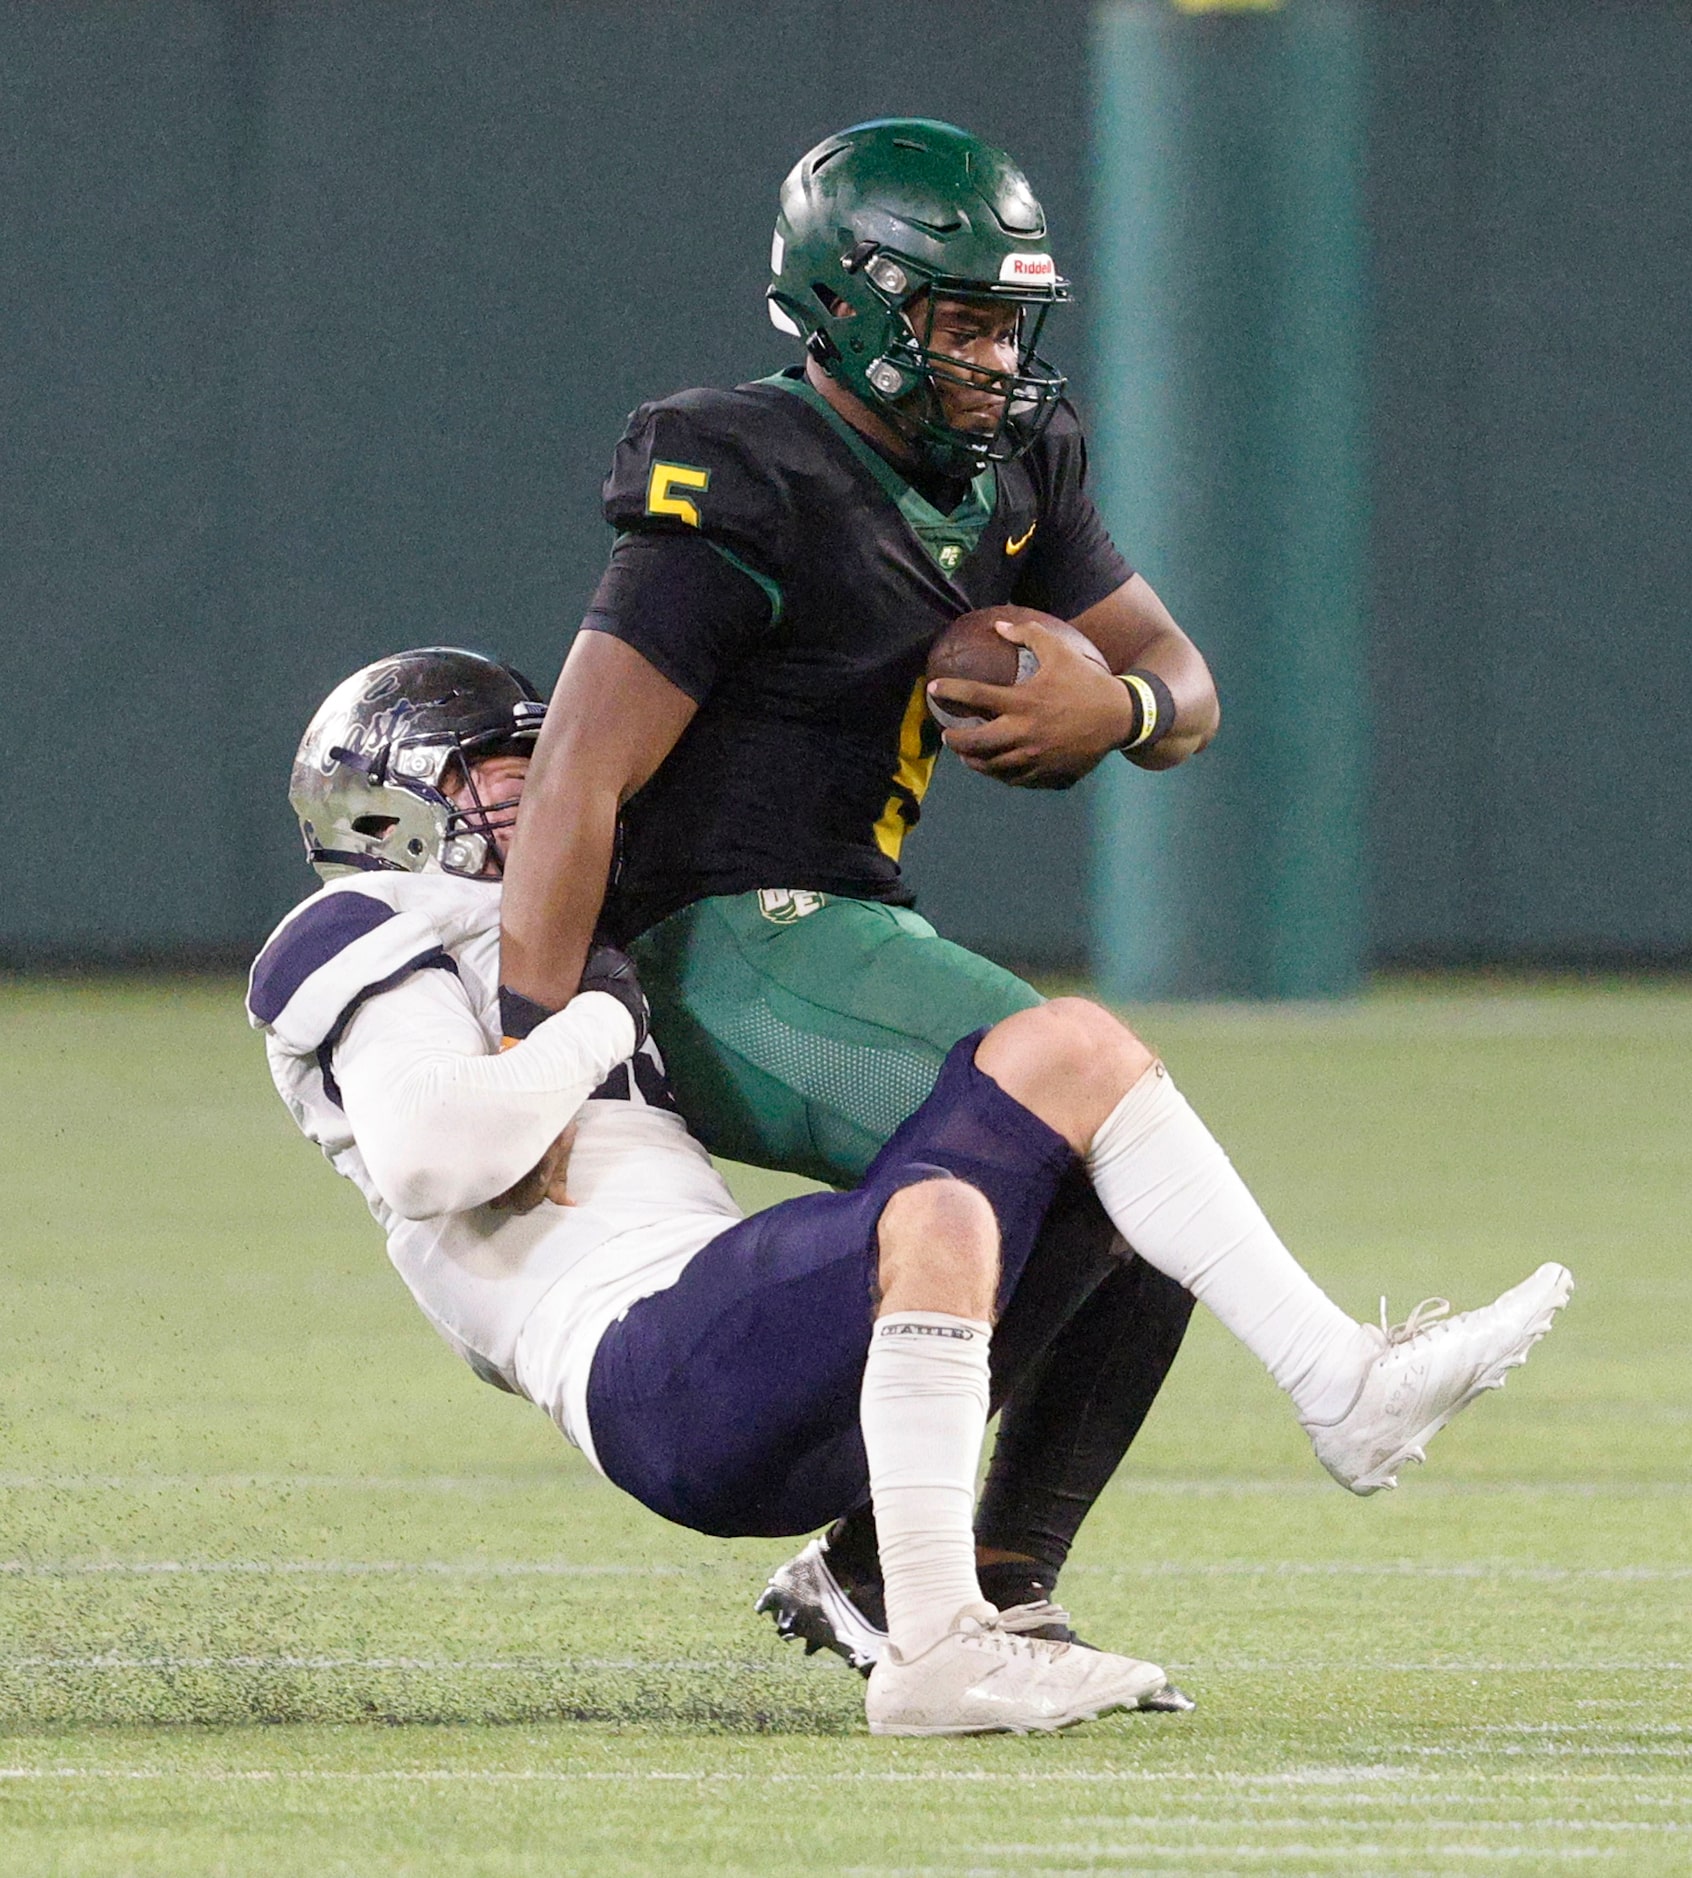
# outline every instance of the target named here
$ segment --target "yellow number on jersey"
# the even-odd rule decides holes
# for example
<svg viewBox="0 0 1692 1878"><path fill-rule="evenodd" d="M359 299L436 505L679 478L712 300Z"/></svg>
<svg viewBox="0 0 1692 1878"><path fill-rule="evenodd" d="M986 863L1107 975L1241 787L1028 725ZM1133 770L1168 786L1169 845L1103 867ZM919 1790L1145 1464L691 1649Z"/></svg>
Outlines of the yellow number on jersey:
<svg viewBox="0 0 1692 1878"><path fill-rule="evenodd" d="M939 731L927 709L926 677L916 680L901 726L897 768L891 781L893 791L874 830L877 844L889 859L898 862L905 835L928 788L939 753Z"/></svg>
<svg viewBox="0 0 1692 1878"><path fill-rule="evenodd" d="M695 503L686 496L673 493L677 488L706 491L710 480L710 470L688 465L655 461L650 470L647 493L646 513L655 516L675 516L696 529L700 524L700 515Z"/></svg>

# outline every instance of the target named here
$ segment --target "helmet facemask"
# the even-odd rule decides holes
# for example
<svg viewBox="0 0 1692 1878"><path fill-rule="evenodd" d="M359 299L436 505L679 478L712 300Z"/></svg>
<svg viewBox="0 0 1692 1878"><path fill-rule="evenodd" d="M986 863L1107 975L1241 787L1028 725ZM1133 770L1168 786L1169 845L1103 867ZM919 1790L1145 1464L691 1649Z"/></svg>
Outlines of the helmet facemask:
<svg viewBox="0 0 1692 1878"><path fill-rule="evenodd" d="M909 257L863 242L843 258L844 270L858 290L842 296L818 282L811 291L821 318L811 311L806 342L809 355L896 430L927 466L946 474L970 478L989 464L1014 460L1032 446L1052 418L1068 382L1039 352L1038 344L1050 308L1069 302L1068 283L1056 277L1041 289L1006 288L987 282L926 276ZM932 345L935 311L941 301L1018 309L1016 369L1002 372L972 365ZM947 417L941 387L947 385L989 394L1002 400L997 424L989 431L954 425ZM771 303L785 311L783 296L771 292Z"/></svg>
<svg viewBox="0 0 1692 1878"><path fill-rule="evenodd" d="M370 807L350 824L355 833L367 835L379 844L371 853L393 865L405 865L385 855L394 831L411 818L404 814L391 816L385 811L400 806L391 800L400 791L428 807L435 826L434 840L425 842L442 871L472 878L501 874L502 863L495 829L509 825L518 808L518 796L484 803L476 779L476 766L488 757L530 754L535 734L487 733L467 738L453 733L429 733L409 740L397 723L386 742L370 755L336 746L328 754L343 766L363 773L372 792ZM407 852L416 855L418 836L406 837ZM456 770L456 786L448 786Z"/></svg>
<svg viewBox="0 0 1692 1878"><path fill-rule="evenodd" d="M462 793L456 800L448 796L449 812L443 832L440 863L444 871L470 875L503 874L503 858L497 833L514 827L520 797L515 795L484 804L477 782L475 764L490 757L510 754L527 756L532 748L533 738L523 750L507 747L485 752L479 757L458 756L462 769Z"/></svg>
<svg viewBox="0 0 1692 1878"><path fill-rule="evenodd" d="M921 285L890 311L887 346L863 373L873 407L936 469L955 475L976 475L986 464L1013 461L1032 445L1051 420L1068 381L1037 351L1040 335L1055 297L1010 295L984 290L980 283L942 282ZM1008 371L973 365L933 344L933 326L942 301L1000 309L1008 302L1016 307L1016 367ZM998 421L989 429L956 425L946 415L945 387L985 394L999 401Z"/></svg>

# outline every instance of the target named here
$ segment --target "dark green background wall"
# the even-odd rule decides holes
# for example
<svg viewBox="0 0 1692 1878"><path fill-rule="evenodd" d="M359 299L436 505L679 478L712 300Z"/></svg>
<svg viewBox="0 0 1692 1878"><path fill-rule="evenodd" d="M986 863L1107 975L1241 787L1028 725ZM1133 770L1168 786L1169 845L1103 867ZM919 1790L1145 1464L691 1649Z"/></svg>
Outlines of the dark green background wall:
<svg viewBox="0 0 1692 1878"><path fill-rule="evenodd" d="M32 726L53 740L55 789L69 795L63 835L22 841L0 909L0 953L15 960L248 944L307 884L281 788L294 741L319 696L352 666L400 643L465 640L505 650L548 683L604 559L597 486L626 412L640 399L695 382L736 382L787 361L761 304L776 184L800 151L839 124L885 110L946 114L1014 143L1078 249L1086 111L1085 8L1047 5L1035 51L1025 43L1029 11L868 0L730 6L621 4L82 8L0 5L0 135L4 135L5 521L0 597L13 767ZM1013 950L1078 953L1081 854L1070 804L954 785L953 853L963 857L1006 807L1016 841L1059 821L1069 838L1038 840L1068 891L998 899L973 936ZM954 49L965 12L970 56Z"/></svg>
<svg viewBox="0 0 1692 1878"><path fill-rule="evenodd" d="M1101 376L1093 440L1104 506L1140 542L1139 559L1206 648L1223 697L1223 732L1203 758L1166 777L1108 764L1097 803L1094 897L1099 983L1117 1000L1178 996L1313 997L1356 989L1367 952L1368 629L1366 128L1369 117L1369 18L1361 7L1321 0L1243 14L1184 14L1162 0L1114 0L1097 19L1098 126L1093 256L1110 312L1131 337Z"/></svg>
<svg viewBox="0 0 1692 1878"><path fill-rule="evenodd" d="M320 694L352 665L401 641L468 640L502 648L550 680L605 552L596 486L625 411L643 395L762 372L787 356L759 307L775 182L815 137L860 115L909 110L957 118L1014 148L1048 200L1061 261L1086 285L1093 9L1077 1L852 0L848 3L42 7L0 0L1 619L12 867L0 905L0 961L152 955L246 946L305 885L280 791L294 737ZM1692 940L1692 892L1679 835L1692 799L1681 737L1692 680L1682 623L1692 594L1685 517L1692 377L1688 140L1692 37L1684 7L1373 6L1367 152L1373 250L1374 662L1373 947L1385 954L1684 952ZM952 769L909 851L929 908L958 936L1012 958L1073 962L1082 956L1087 788L1063 798L1005 792ZM1096 299L1062 338L1084 395L1133 337ZM1181 603L1207 589L1203 568L1147 567L1201 641L1224 629ZM1133 554L1136 517L1112 518Z"/></svg>
<svg viewBox="0 0 1692 1878"><path fill-rule="evenodd" d="M1692 954L1692 153L1692 7L1534 0L1532 4L1392 5L1379 18L1372 145L1376 323L1375 798L1372 814L1376 944L1407 956L1643 957Z"/></svg>

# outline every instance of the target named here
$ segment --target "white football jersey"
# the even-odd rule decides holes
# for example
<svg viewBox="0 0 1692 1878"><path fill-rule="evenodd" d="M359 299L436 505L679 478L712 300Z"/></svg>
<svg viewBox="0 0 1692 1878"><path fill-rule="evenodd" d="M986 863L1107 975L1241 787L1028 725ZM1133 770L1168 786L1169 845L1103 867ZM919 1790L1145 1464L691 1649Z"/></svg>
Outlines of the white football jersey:
<svg viewBox="0 0 1692 1878"><path fill-rule="evenodd" d="M360 1190L387 1234L389 1255L428 1318L483 1378L518 1393L515 1352L524 1323L543 1296L572 1327L546 1395L566 1434L595 1461L584 1410L588 1370L601 1334L633 1301L674 1284L692 1255L742 1216L721 1177L675 1111L652 1040L624 1062L633 1032L626 1013L605 994L587 993L502 1057L497 1002L499 884L438 873L381 872L338 878L305 901L278 926L255 962L247 995L250 1020L264 1030L272 1076L297 1125ZM474 1192L484 1202L531 1168L573 1113L580 1116L568 1168L569 1206L545 1202L526 1215L440 1197Z"/></svg>

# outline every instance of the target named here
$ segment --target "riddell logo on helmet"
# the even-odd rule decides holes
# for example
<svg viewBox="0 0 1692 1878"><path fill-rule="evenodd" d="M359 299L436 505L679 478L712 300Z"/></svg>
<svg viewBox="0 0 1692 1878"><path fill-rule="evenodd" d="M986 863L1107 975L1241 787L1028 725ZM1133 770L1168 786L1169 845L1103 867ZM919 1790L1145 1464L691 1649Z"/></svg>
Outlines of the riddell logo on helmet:
<svg viewBox="0 0 1692 1878"><path fill-rule="evenodd" d="M1003 282L1045 283L1055 279L1056 271L1052 258L1045 254L1011 254L1004 257L999 278Z"/></svg>

